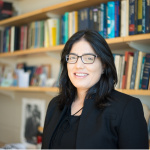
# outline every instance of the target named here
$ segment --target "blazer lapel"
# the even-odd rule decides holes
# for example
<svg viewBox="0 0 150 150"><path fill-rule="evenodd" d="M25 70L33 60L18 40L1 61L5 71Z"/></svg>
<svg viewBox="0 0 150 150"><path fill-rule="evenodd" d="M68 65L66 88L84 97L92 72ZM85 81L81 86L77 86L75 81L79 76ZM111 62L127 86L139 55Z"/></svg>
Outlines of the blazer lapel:
<svg viewBox="0 0 150 150"><path fill-rule="evenodd" d="M42 138L46 139L44 141L44 143L42 143L42 147L45 149L46 147L48 150L49 146L49 145L52 139L53 134L55 131L63 116L66 112L67 108L67 107L66 105L62 111L57 111L59 110L55 111L55 112L52 119L51 120L48 124L47 128L45 130L45 136Z"/></svg>
<svg viewBox="0 0 150 150"><path fill-rule="evenodd" d="M95 110L95 104L93 99L88 99L86 100L85 101L84 106L80 120L77 133L76 146L77 150L78 149L84 148L84 145L86 141L86 139L84 135L87 131L85 128L87 124L86 123L89 118L90 115L93 110ZM88 136L87 138L89 138Z"/></svg>

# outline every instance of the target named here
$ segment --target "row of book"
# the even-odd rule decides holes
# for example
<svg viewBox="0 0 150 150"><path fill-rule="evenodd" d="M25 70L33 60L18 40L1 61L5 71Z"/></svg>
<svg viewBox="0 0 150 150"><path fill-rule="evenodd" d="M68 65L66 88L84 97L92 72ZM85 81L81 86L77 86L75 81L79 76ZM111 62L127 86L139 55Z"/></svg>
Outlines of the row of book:
<svg viewBox="0 0 150 150"><path fill-rule="evenodd" d="M114 59L116 67L118 78L118 83L116 86L117 89L150 89L150 53L145 53L141 51L131 52L126 50L125 55L122 55L114 54Z"/></svg>
<svg viewBox="0 0 150 150"><path fill-rule="evenodd" d="M28 66L24 64L26 63L20 63L16 65L16 68L11 67L13 66L2 64L0 64L0 86L6 87L13 86L24 87L35 86L46 87L50 87L54 85L56 80L56 79L51 78L51 66L50 64L46 64L39 66Z"/></svg>
<svg viewBox="0 0 150 150"><path fill-rule="evenodd" d="M16 50L21 50L33 48L46 47L53 46L61 44L65 44L69 37L76 32L83 29L92 29L96 30L105 38L112 38L122 36L126 36L135 34L140 33L146 33L150 32L150 0L122 0L120 1L111 1L106 3L102 3L97 6L82 9L78 11L68 12L61 16L56 16L49 19L32 22L27 25L17 26L13 26L0 29L0 52L12 52Z"/></svg>

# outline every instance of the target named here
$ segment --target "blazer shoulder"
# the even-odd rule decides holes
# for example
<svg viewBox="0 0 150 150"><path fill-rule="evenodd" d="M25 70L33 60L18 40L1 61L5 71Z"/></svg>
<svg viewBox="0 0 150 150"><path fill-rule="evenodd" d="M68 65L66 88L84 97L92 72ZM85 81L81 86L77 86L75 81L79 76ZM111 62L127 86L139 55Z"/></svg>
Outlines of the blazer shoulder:
<svg viewBox="0 0 150 150"><path fill-rule="evenodd" d="M119 112L124 112L122 111L129 107L134 108L134 107L138 107L138 108L142 109L142 104L140 100L140 99L134 97L123 93L119 92L115 90L111 93L111 100L112 98L111 106L112 106L111 108L116 111Z"/></svg>
<svg viewBox="0 0 150 150"><path fill-rule="evenodd" d="M59 95L53 98L51 99L53 100L50 100L48 107L49 108L58 106L60 96Z"/></svg>
<svg viewBox="0 0 150 150"><path fill-rule="evenodd" d="M128 95L124 93L118 92L120 91L113 90L111 94L111 98L115 101L117 102L121 102L123 104L124 103L125 104L131 101L139 102L140 100L137 98L130 95Z"/></svg>

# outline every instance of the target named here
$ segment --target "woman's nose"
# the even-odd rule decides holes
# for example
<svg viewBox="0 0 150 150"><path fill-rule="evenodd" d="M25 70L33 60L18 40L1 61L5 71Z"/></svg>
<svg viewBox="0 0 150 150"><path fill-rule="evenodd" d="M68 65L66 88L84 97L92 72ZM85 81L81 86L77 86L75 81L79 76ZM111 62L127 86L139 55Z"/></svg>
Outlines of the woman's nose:
<svg viewBox="0 0 150 150"><path fill-rule="evenodd" d="M81 57L79 57L76 63L76 67L79 68L83 68L84 67L84 63L82 62Z"/></svg>

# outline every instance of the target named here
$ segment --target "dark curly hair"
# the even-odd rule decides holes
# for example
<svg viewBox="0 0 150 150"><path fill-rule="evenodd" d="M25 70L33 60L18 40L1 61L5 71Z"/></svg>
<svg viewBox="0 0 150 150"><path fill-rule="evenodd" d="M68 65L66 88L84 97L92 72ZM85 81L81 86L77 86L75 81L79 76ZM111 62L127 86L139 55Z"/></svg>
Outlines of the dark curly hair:
<svg viewBox="0 0 150 150"><path fill-rule="evenodd" d="M95 52L100 58L102 63L105 67L104 68L104 72L101 76L100 80L87 91L86 98L88 98L94 95L95 101L96 106L99 108L104 108L104 106L108 106L107 105L111 98L110 99L110 94L111 92L114 88L115 84L117 84L117 75L113 56L111 51L107 43L103 37L96 31L92 30L83 30L76 33L69 39L65 45L61 55L61 67L62 71L60 77L59 85L59 89L60 93L59 94L59 103L60 109L63 109L64 105L69 105L75 99L76 93L77 92L76 88L71 82L68 76L67 66L67 62L66 61L65 56L70 53L72 47L74 43L82 39L83 38L90 44Z"/></svg>

